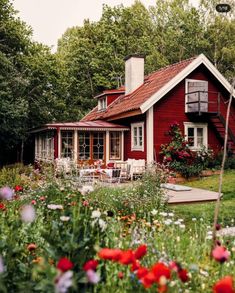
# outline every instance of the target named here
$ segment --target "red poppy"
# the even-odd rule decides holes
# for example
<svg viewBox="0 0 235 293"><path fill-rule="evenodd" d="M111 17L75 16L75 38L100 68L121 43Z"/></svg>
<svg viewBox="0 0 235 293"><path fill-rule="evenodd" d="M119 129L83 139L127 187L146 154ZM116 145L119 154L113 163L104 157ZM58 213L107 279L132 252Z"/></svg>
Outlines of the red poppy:
<svg viewBox="0 0 235 293"><path fill-rule="evenodd" d="M147 268L143 267L139 268L137 271L137 275L138 279L141 279L149 273L147 272L149 272Z"/></svg>
<svg viewBox="0 0 235 293"><path fill-rule="evenodd" d="M45 201L46 197L45 199L45 196L42 196L38 199L41 201Z"/></svg>
<svg viewBox="0 0 235 293"><path fill-rule="evenodd" d="M147 247L146 245L142 245L140 246L139 246L135 252L135 258L137 259L141 259L145 254L146 256L147 251Z"/></svg>
<svg viewBox="0 0 235 293"><path fill-rule="evenodd" d="M91 270L95 271L98 265L98 261L96 260L90 260L88 261L84 264L83 269L85 271Z"/></svg>
<svg viewBox="0 0 235 293"><path fill-rule="evenodd" d="M145 288L148 288L152 286L152 284L156 281L155 274L154 276L153 272L147 272L149 273L145 275L141 280L142 283Z"/></svg>
<svg viewBox="0 0 235 293"><path fill-rule="evenodd" d="M23 192L23 187L19 185L16 185L14 189L16 193L17 192Z"/></svg>
<svg viewBox="0 0 235 293"><path fill-rule="evenodd" d="M170 279L171 275L171 271L170 270L165 264L161 263L157 263L153 266L152 271L155 277L157 282L159 282L160 279L163 275L166 279Z"/></svg>
<svg viewBox="0 0 235 293"><path fill-rule="evenodd" d="M36 200L32 200L31 203L32 205L36 205L37 201L36 203Z"/></svg>
<svg viewBox="0 0 235 293"><path fill-rule="evenodd" d="M178 272L178 276L183 283L184 281L184 283L188 281L189 279L188 273L186 269L180 269Z"/></svg>
<svg viewBox="0 0 235 293"><path fill-rule="evenodd" d="M233 278L231 276L227 276L217 282L214 286L213 288L213 292L216 293L235 293L235 288L233 286Z"/></svg>
<svg viewBox="0 0 235 293"><path fill-rule="evenodd" d="M6 208L6 206L2 203L0 203L0 210L3 210L3 212Z"/></svg>
<svg viewBox="0 0 235 293"><path fill-rule="evenodd" d="M30 251L34 251L37 247L38 246L34 243L30 243L27 247L28 250Z"/></svg>
<svg viewBox="0 0 235 293"><path fill-rule="evenodd" d="M122 251L119 249L114 249L104 248L100 250L98 254L101 259L111 260L114 261L118 261L120 258L122 254Z"/></svg>
<svg viewBox="0 0 235 293"><path fill-rule="evenodd" d="M168 289L166 285L161 285L160 287L159 285L158 292L161 293L167 292L167 288Z"/></svg>
<svg viewBox="0 0 235 293"><path fill-rule="evenodd" d="M124 275L124 273L122 272L118 272L118 277L119 279L123 279Z"/></svg>
<svg viewBox="0 0 235 293"><path fill-rule="evenodd" d="M74 265L73 264L68 258L64 257L65 258L61 258L58 263L57 266L57 268L63 272L65 272L73 268Z"/></svg>
<svg viewBox="0 0 235 293"><path fill-rule="evenodd" d="M213 258L217 261L221 263L222 263L228 260L228 259L230 255L229 251L225 248L227 247L219 246L218 245L213 249L212 254Z"/></svg>
<svg viewBox="0 0 235 293"><path fill-rule="evenodd" d="M135 257L133 251L131 250L125 250L127 251L123 251L121 254L121 258L120 256L119 262L124 265L128 265L133 263L135 261Z"/></svg>
<svg viewBox="0 0 235 293"><path fill-rule="evenodd" d="M137 271L140 267L140 264L138 260L134 260L132 263L131 270L133 272Z"/></svg>

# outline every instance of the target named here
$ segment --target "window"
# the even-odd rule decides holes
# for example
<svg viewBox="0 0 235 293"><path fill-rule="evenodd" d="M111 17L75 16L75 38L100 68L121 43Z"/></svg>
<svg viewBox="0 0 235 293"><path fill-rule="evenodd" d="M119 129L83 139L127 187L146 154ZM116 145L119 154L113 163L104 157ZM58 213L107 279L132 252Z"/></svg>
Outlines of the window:
<svg viewBox="0 0 235 293"><path fill-rule="evenodd" d="M140 123L135 123L131 125L131 132L132 150L144 151L144 123L142 122Z"/></svg>
<svg viewBox="0 0 235 293"><path fill-rule="evenodd" d="M185 137L186 139L189 143L189 147L194 150L198 150L199 149L203 146L207 147L208 143L207 130L207 124L205 123L202 124L198 123L194 123L186 122L184 123L185 131Z"/></svg>
<svg viewBox="0 0 235 293"><path fill-rule="evenodd" d="M185 84L186 92L186 96L185 100L186 104L186 112L208 112L208 83L207 81L199 80L186 79L186 86Z"/></svg>
<svg viewBox="0 0 235 293"><path fill-rule="evenodd" d="M94 132L93 135L93 159L96 160L100 160L98 159L104 160L104 138L105 136L103 132Z"/></svg>
<svg viewBox="0 0 235 293"><path fill-rule="evenodd" d="M52 160L54 157L54 136L52 132L48 132L37 136L35 140L35 154L37 159L50 160Z"/></svg>
<svg viewBox="0 0 235 293"><path fill-rule="evenodd" d="M121 132L115 131L111 132L110 133L110 159L113 160L120 160L121 158Z"/></svg>
<svg viewBox="0 0 235 293"><path fill-rule="evenodd" d="M101 111L106 109L107 107L107 101L106 97L102 97L104 98L99 98L98 103L98 110Z"/></svg>
<svg viewBox="0 0 235 293"><path fill-rule="evenodd" d="M78 159L81 160L89 160L90 158L90 134L89 132L85 132L83 133L79 133L78 138Z"/></svg>
<svg viewBox="0 0 235 293"><path fill-rule="evenodd" d="M68 158L66 157L73 158L73 131L61 131L61 146L62 144L61 151L61 157L64 158Z"/></svg>

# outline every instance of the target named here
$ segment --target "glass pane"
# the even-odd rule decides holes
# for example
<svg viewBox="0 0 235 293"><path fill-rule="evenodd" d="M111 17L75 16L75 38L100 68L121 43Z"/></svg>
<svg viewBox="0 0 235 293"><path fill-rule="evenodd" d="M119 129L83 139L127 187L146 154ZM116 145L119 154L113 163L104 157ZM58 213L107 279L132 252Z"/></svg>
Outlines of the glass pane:
<svg viewBox="0 0 235 293"><path fill-rule="evenodd" d="M203 145L203 128L197 128L197 145L198 147Z"/></svg>
<svg viewBox="0 0 235 293"><path fill-rule="evenodd" d="M100 159L103 160L104 158L104 133L100 132L97 132L93 134L93 159L96 160Z"/></svg>
<svg viewBox="0 0 235 293"><path fill-rule="evenodd" d="M78 136L78 159L82 160L86 160L90 159L90 133L88 132L89 133L85 132L87 133L79 133Z"/></svg>
<svg viewBox="0 0 235 293"><path fill-rule="evenodd" d="M142 139L143 141L142 127L139 127L139 146L142 146L143 142Z"/></svg>
<svg viewBox="0 0 235 293"><path fill-rule="evenodd" d="M194 128L189 127L188 130L188 134L187 132L189 146L194 146Z"/></svg>
<svg viewBox="0 0 235 293"><path fill-rule="evenodd" d="M110 132L110 159L120 159L121 157L121 145L120 141L121 137L121 133L119 132Z"/></svg>

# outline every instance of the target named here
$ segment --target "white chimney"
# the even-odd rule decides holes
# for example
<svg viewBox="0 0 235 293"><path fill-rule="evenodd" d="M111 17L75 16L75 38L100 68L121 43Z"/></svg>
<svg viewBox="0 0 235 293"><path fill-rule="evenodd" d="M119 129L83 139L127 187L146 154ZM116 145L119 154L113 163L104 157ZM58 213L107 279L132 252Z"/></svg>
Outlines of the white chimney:
<svg viewBox="0 0 235 293"><path fill-rule="evenodd" d="M130 55L125 58L125 93L126 95L132 92L138 88L144 81L144 56L142 55Z"/></svg>

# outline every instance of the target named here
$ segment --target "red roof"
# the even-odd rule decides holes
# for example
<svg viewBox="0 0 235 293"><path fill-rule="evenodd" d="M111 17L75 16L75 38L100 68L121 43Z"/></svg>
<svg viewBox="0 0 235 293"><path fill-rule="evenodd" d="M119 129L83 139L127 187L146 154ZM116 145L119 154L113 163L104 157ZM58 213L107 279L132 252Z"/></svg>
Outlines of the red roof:
<svg viewBox="0 0 235 293"><path fill-rule="evenodd" d="M165 67L145 77L144 82L142 85L129 95L121 95L112 103L108 107L105 111L100 112L97 107L96 107L84 117L81 121L87 121L92 120L103 119L107 118L123 113L134 110L138 110L142 104L150 98L153 94L157 92L165 85L185 68L193 61L197 58L195 57L188 59Z"/></svg>
<svg viewBox="0 0 235 293"><path fill-rule="evenodd" d="M71 129L90 130L99 130L112 129L112 130L116 129L121 130L119 129L125 130L129 130L129 128L125 126L120 125L105 121L99 120L95 121L81 121L77 122L51 123L46 124L41 127L36 128L31 130L30 132L33 133L39 132L43 130L51 129L55 129L59 128L64 129Z"/></svg>

